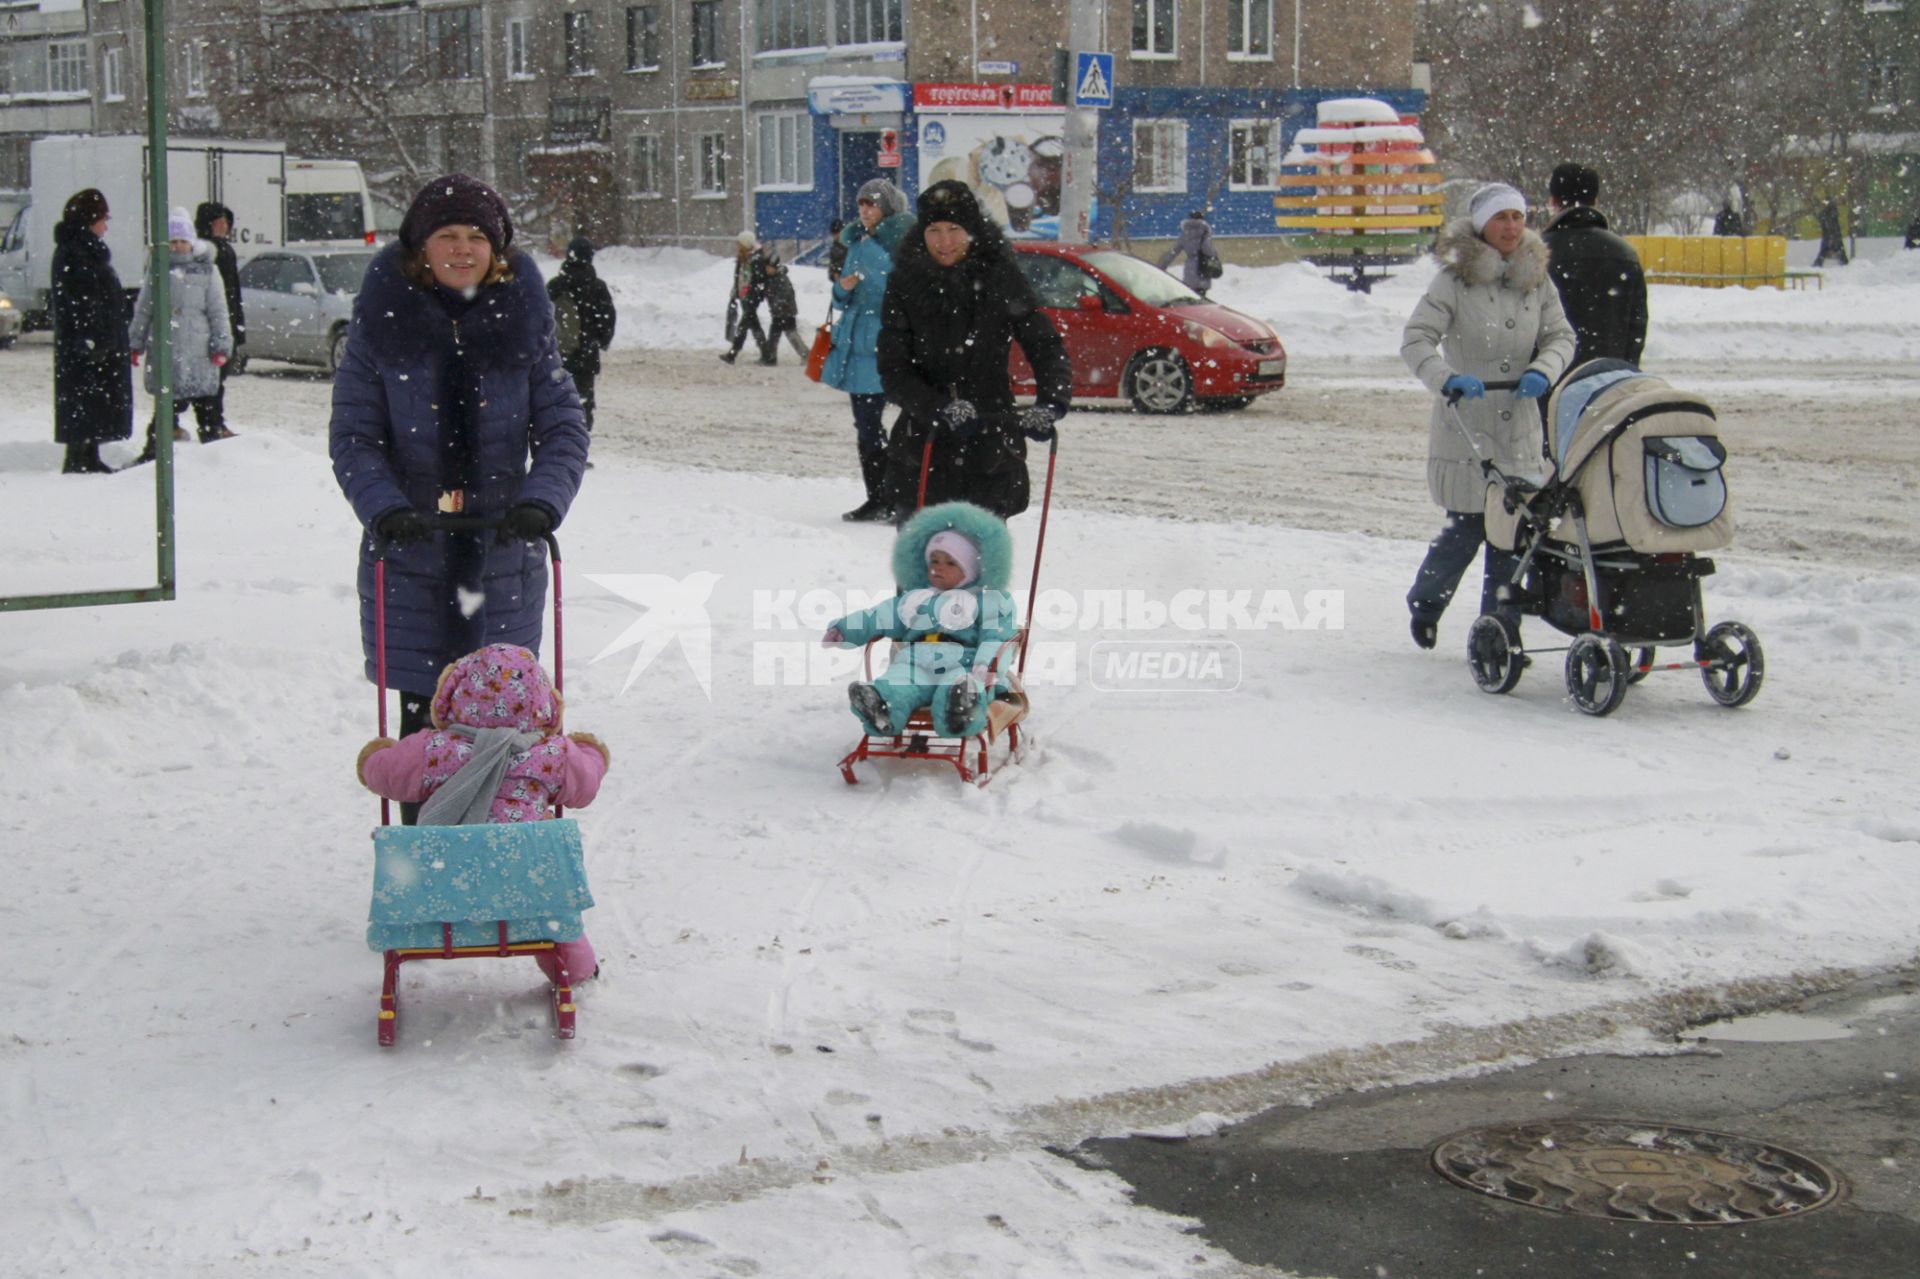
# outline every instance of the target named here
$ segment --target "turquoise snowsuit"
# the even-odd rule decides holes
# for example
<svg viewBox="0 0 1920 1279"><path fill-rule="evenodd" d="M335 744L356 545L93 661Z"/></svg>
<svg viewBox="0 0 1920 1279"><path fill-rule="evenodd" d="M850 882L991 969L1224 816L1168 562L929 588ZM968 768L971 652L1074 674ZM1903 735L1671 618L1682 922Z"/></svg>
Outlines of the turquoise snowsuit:
<svg viewBox="0 0 1920 1279"><path fill-rule="evenodd" d="M937 733L944 736L971 736L984 731L991 692L985 688L988 667L1001 644L1018 634L1015 602L1007 589L1012 559L1011 538L1003 521L984 509L961 501L923 508L902 527L894 545L893 565L898 591L892 599L834 622L843 647L858 647L881 637L903 642L887 669L873 683L886 702L888 723L874 722L855 712L869 732L885 736L902 733L913 710L929 706ZM928 583L926 545L937 534L950 529L961 534L979 550L979 574L963 587L939 592ZM966 678L983 686L972 713L964 723L948 723L948 689Z"/></svg>

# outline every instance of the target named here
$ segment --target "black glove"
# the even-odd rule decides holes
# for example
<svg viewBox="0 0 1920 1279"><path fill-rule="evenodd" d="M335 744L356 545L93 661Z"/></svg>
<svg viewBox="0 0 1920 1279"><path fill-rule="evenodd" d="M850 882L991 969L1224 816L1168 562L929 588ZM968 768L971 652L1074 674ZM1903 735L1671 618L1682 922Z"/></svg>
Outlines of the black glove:
<svg viewBox="0 0 1920 1279"><path fill-rule="evenodd" d="M431 517L411 508L398 508L379 517L375 522L373 530L377 537L395 545L403 545L423 540L433 533L434 525Z"/></svg>
<svg viewBox="0 0 1920 1279"><path fill-rule="evenodd" d="M978 413L974 403L965 399L956 399L939 409L938 415L943 425L957 438L964 439L972 433L978 424Z"/></svg>
<svg viewBox="0 0 1920 1279"><path fill-rule="evenodd" d="M544 505L534 502L522 502L510 508L503 516L500 527L500 540L520 539L530 541L539 539L550 533L554 526L553 513Z"/></svg>
<svg viewBox="0 0 1920 1279"><path fill-rule="evenodd" d="M1037 404L1020 409L1016 415L1016 425L1030 439L1040 442L1051 441L1057 433L1056 424L1061 413L1054 405Z"/></svg>

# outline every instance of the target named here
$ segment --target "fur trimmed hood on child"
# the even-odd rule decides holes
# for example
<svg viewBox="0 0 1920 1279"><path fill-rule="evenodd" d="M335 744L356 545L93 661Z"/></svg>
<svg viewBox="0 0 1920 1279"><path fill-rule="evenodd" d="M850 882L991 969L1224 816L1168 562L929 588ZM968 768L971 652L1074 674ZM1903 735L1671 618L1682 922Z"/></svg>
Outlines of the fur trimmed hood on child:
<svg viewBox="0 0 1920 1279"><path fill-rule="evenodd" d="M1012 570L1012 541L1004 520L975 504L955 501L924 508L912 516L901 528L893 548L892 565L897 586L902 590L930 587L927 566L928 544L940 533L951 531L965 537L979 552L978 574L966 588L1006 591Z"/></svg>
<svg viewBox="0 0 1920 1279"><path fill-rule="evenodd" d="M535 655L523 646L496 643L472 652L449 665L441 674L431 704L432 724L443 729L456 724L475 729L511 728L524 733L550 734L560 731L563 703Z"/></svg>

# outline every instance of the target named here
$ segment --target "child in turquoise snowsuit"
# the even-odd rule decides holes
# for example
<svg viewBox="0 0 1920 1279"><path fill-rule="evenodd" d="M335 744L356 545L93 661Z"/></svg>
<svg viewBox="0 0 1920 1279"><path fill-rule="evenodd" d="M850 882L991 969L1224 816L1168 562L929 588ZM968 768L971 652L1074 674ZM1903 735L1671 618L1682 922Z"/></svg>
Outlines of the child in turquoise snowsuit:
<svg viewBox="0 0 1920 1279"><path fill-rule="evenodd" d="M870 733L893 736L903 732L914 709L929 707L936 732L944 736L972 736L985 730L990 665L1001 644L1017 635L1014 600L1006 588L1011 570L1011 539L1004 521L983 508L961 501L921 509L901 527L892 554L898 591L892 599L832 623L822 640L825 646L858 647L881 637L903 642L887 669L873 683L855 682L849 686L850 707Z"/></svg>

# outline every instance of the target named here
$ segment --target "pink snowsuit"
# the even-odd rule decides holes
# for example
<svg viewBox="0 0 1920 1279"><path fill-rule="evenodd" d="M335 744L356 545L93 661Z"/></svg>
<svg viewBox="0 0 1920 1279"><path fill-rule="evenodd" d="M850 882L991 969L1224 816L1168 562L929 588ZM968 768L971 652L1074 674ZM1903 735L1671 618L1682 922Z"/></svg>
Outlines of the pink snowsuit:
<svg viewBox="0 0 1920 1279"><path fill-rule="evenodd" d="M486 647L457 660L442 673L431 706L432 728L420 730L394 743L378 738L361 751L360 780L373 792L396 802L422 803L461 768L473 753L473 741L452 731L455 724L472 729L505 728L548 734L509 764L494 795L487 819L494 824L552 819L555 806L584 807L594 799L610 762L606 748L589 734L560 735L562 703L535 656L526 648L503 644ZM572 981L582 981L597 972L597 959L585 935L534 957L549 979L559 981L562 966Z"/></svg>

